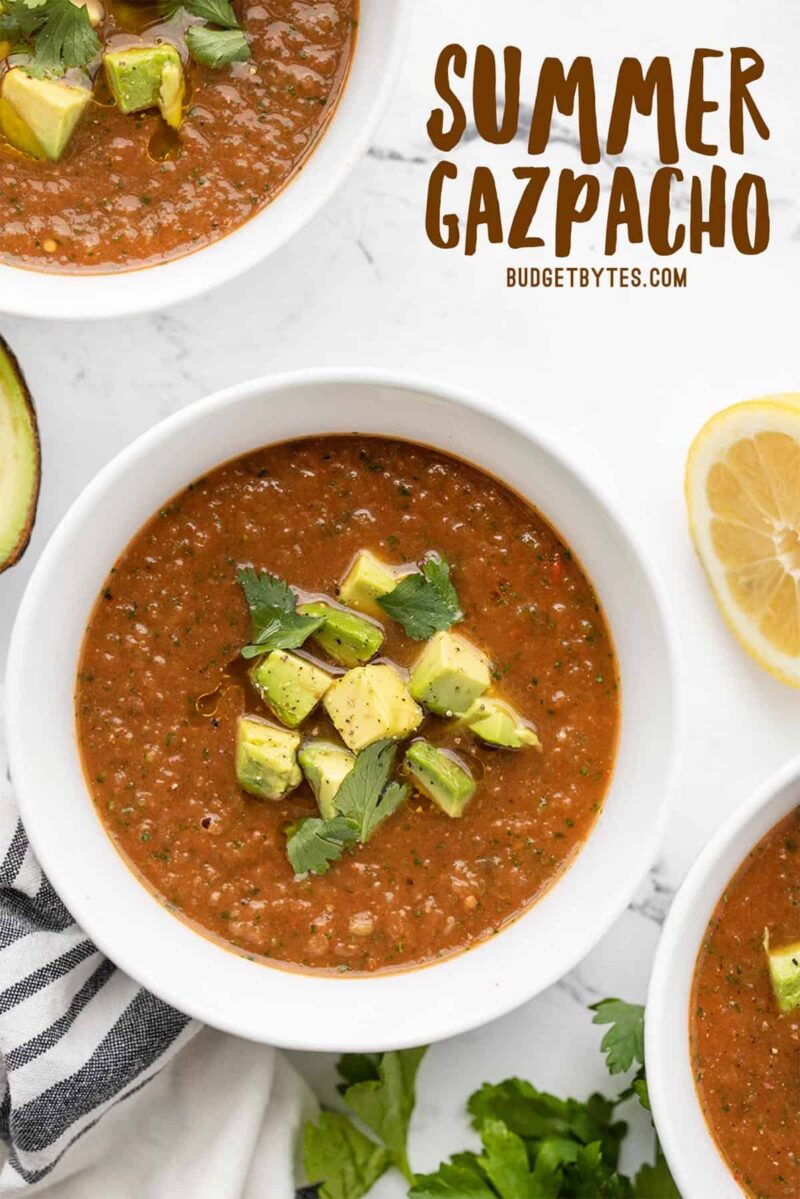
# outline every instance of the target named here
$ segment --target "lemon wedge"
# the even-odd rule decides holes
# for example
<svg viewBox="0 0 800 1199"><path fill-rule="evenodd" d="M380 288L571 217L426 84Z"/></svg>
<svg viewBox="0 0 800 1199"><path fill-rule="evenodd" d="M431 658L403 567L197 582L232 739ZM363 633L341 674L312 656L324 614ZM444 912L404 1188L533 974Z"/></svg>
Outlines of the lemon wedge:
<svg viewBox="0 0 800 1199"><path fill-rule="evenodd" d="M769 672L792 686L800 687L800 395L787 394L736 404L712 417L697 435L688 454L685 485L691 535L724 618L745 649Z"/></svg>

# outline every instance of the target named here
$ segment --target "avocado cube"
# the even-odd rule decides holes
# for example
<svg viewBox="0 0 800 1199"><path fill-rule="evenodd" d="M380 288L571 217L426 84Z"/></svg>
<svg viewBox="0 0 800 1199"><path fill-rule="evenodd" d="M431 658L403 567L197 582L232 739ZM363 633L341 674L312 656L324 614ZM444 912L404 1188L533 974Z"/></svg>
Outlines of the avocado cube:
<svg viewBox="0 0 800 1199"><path fill-rule="evenodd" d="M462 716L479 696L488 689L491 681L488 658L466 639L450 632L437 632L427 643L411 672L410 689L413 698L436 714Z"/></svg>
<svg viewBox="0 0 800 1199"><path fill-rule="evenodd" d="M177 49L168 43L150 46L136 46L126 49L104 53L103 60L107 79L117 105L123 113L128 114L158 107L166 121L174 127L180 126L184 88L183 65Z"/></svg>
<svg viewBox="0 0 800 1199"><path fill-rule="evenodd" d="M298 611L304 615L324 617L324 624L312 635L312 639L329 658L345 667L356 667L369 661L379 651L384 639L383 628L361 616L322 602L313 602L299 606Z"/></svg>
<svg viewBox="0 0 800 1199"><path fill-rule="evenodd" d="M417 789L432 800L451 818L461 817L476 788L476 784L467 769L453 756L437 748L429 742L421 739L414 742L405 753L405 766L414 778Z"/></svg>
<svg viewBox="0 0 800 1199"><path fill-rule="evenodd" d="M415 730L423 718L423 712L413 700L402 678L394 668L380 663L352 669L333 683L324 698L324 706L335 727L350 750L357 752L376 741L385 738L400 740Z"/></svg>
<svg viewBox="0 0 800 1199"><path fill-rule="evenodd" d="M58 160L62 155L79 121L91 99L91 91L48 79L31 78L22 68L16 67L4 76L0 93L0 125L7 141L17 149L36 159Z"/></svg>
<svg viewBox="0 0 800 1199"><path fill-rule="evenodd" d="M250 672L251 681L262 699L283 724L291 728L297 727L311 712L332 684L334 678L325 671L306 660L286 651L276 650L259 660Z"/></svg>
<svg viewBox="0 0 800 1199"><path fill-rule="evenodd" d="M369 551L363 549L358 554L340 585L339 596L344 604L374 616L380 616L383 611L377 600L395 589L397 581L394 571Z"/></svg>
<svg viewBox="0 0 800 1199"><path fill-rule="evenodd" d="M800 1007L800 942L775 950L770 950L768 930L765 930L764 945L767 956L771 985L781 1013L788 1013Z"/></svg>
<svg viewBox="0 0 800 1199"><path fill-rule="evenodd" d="M473 703L463 717L464 722L474 735L487 744L499 748L517 749L526 746L541 749L541 743L533 727L522 719L511 706L493 698L480 698Z"/></svg>
<svg viewBox="0 0 800 1199"><path fill-rule="evenodd" d="M320 741L308 741L298 753L298 760L305 776L316 798L321 816L326 820L333 820L337 814L335 798L342 783L355 764L355 757L346 749L332 742Z"/></svg>
<svg viewBox="0 0 800 1199"><path fill-rule="evenodd" d="M301 783L302 775L297 759L297 751L301 740L300 735L272 725L258 717L245 715L238 718L235 757L236 775L240 786L250 794L262 799L279 800Z"/></svg>

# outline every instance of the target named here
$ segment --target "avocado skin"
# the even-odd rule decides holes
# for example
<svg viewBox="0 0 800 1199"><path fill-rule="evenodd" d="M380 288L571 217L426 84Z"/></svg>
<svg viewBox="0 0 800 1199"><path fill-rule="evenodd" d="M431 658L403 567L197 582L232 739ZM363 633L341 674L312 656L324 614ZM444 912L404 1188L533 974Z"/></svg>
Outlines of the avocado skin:
<svg viewBox="0 0 800 1199"><path fill-rule="evenodd" d="M325 622L312 636L311 640L316 643L330 659L340 665L351 668L365 664L375 656L383 644L384 636L382 629L361 616L320 601L301 605L297 610L304 615L323 617Z"/></svg>
<svg viewBox="0 0 800 1199"><path fill-rule="evenodd" d="M0 335L0 388L10 404L15 403L10 393L16 390L16 401L20 405L23 436L29 437L33 460L32 484L28 491L26 512L18 528L10 530L14 539L11 545L0 552L0 574L15 565L22 557L29 544L37 513L41 482L41 446L35 405L16 357L5 340ZM0 517L0 547L5 547L6 531L2 526L11 513L2 513Z"/></svg>
<svg viewBox="0 0 800 1199"><path fill-rule="evenodd" d="M419 739L412 744L406 752L404 762L407 769L414 779L418 789L435 803L451 818L461 818L476 789L476 784L466 769L457 760L423 739Z"/></svg>

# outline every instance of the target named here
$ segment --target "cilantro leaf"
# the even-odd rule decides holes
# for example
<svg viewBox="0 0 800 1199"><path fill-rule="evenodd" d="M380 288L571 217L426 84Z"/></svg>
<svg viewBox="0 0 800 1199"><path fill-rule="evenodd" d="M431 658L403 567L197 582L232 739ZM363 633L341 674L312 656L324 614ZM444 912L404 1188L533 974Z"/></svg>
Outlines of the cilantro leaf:
<svg viewBox="0 0 800 1199"><path fill-rule="evenodd" d="M0 36L5 40L12 42L23 41L29 39L41 28L45 21L45 8L46 0L5 0L0 17Z"/></svg>
<svg viewBox="0 0 800 1199"><path fill-rule="evenodd" d="M69 68L84 68L101 52L101 43L91 24L87 7L77 7L68 0L48 0L45 9L46 21L34 38L35 53L32 66L44 72L61 75Z"/></svg>
<svg viewBox="0 0 800 1199"><path fill-rule="evenodd" d="M453 1156L449 1162L443 1162L435 1173L417 1176L409 1193L409 1199L496 1199L497 1193L484 1177L479 1167L476 1154L464 1153Z"/></svg>
<svg viewBox="0 0 800 1199"><path fill-rule="evenodd" d="M681 1199L680 1193L674 1181L661 1148L657 1145L655 1165L644 1164L637 1173L634 1184L634 1193L637 1199Z"/></svg>
<svg viewBox="0 0 800 1199"><path fill-rule="evenodd" d="M183 6L191 15L226 29L239 29L239 23L230 0L184 0Z"/></svg>
<svg viewBox="0 0 800 1199"><path fill-rule="evenodd" d="M292 649L300 647L311 634L324 622L324 618L300 615L296 612L297 599L294 593L282 579L268 572L257 572L251 568L238 570L237 578L242 587L250 610L252 626L252 643L242 648L241 655L247 659L256 657L276 649Z"/></svg>
<svg viewBox="0 0 800 1199"><path fill-rule="evenodd" d="M619 1174L604 1162L601 1145L596 1142L579 1149L575 1162L564 1170L564 1179L567 1188L566 1193L575 1199L633 1199L633 1192L629 1179Z"/></svg>
<svg viewBox="0 0 800 1199"><path fill-rule="evenodd" d="M338 811L354 823L358 829L358 838L362 843L367 841L375 830L404 800L408 793L408 787L397 783L387 785L397 750L395 743L386 738L370 745L358 754L353 768L345 778L335 796L335 804Z"/></svg>
<svg viewBox="0 0 800 1199"><path fill-rule="evenodd" d="M68 68L85 68L99 55L101 48L100 40L91 25L86 7L77 7L68 0L7 0L0 16L0 37L19 45L19 49L29 52L31 56L24 69L35 77L63 75Z"/></svg>
<svg viewBox="0 0 800 1199"><path fill-rule="evenodd" d="M349 1085L343 1094L345 1103L364 1125L377 1135L389 1151L393 1163L411 1183L413 1179L407 1156L408 1129L416 1100L416 1076L426 1049L422 1048L383 1053L377 1067L377 1076Z"/></svg>
<svg viewBox="0 0 800 1199"><path fill-rule="evenodd" d="M303 1153L305 1170L309 1179L322 1184L319 1191L320 1199L361 1199L391 1165L390 1154L358 1130L347 1117L340 1113L322 1111L317 1124L309 1123L305 1127Z"/></svg>
<svg viewBox="0 0 800 1199"><path fill-rule="evenodd" d="M524 1141L501 1121L490 1119L485 1122L481 1130L484 1151L477 1160L501 1199L523 1199L530 1191L530 1176L528 1156Z"/></svg>
<svg viewBox="0 0 800 1199"><path fill-rule="evenodd" d="M636 1004L630 1004L615 998L608 998L590 1007L596 1013L593 1019L593 1024L612 1025L602 1038L601 1049L605 1054L607 1067L611 1075L627 1071L635 1063L644 1065L644 1006Z"/></svg>
<svg viewBox="0 0 800 1199"><path fill-rule="evenodd" d="M185 35L188 50L196 62L211 68L218 68L236 62L248 61L250 57L250 47L244 33L239 28L220 30L215 30L199 24L188 28Z"/></svg>
<svg viewBox="0 0 800 1199"><path fill-rule="evenodd" d="M500 1120L512 1131L530 1143L538 1143L542 1150L546 1144L552 1153L557 1153L559 1164L574 1159L579 1145L601 1144L605 1163L612 1169L616 1169L620 1145L627 1131L627 1124L619 1121L613 1122L614 1104L601 1095L593 1093L585 1103L570 1098L565 1100L536 1089L528 1082L513 1078L497 1084L486 1084L470 1097L467 1106L475 1127L480 1131L487 1121Z"/></svg>
<svg viewBox="0 0 800 1199"><path fill-rule="evenodd" d="M291 830L287 843L287 855L296 875L311 873L322 874L327 872L331 862L339 859L347 846L357 840L358 832L354 823L341 817L329 821L312 817L301 821Z"/></svg>
<svg viewBox="0 0 800 1199"><path fill-rule="evenodd" d="M450 569L445 557L433 552L421 564L420 571L404 576L393 590L379 599L379 603L388 615L400 623L408 636L416 640L429 639L435 632L445 630L464 618L458 597L450 578Z"/></svg>
<svg viewBox="0 0 800 1199"><path fill-rule="evenodd" d="M354 1083L380 1079L379 1068L382 1054L376 1053L352 1053L343 1055L337 1063L337 1070L342 1081L336 1086L341 1095Z"/></svg>

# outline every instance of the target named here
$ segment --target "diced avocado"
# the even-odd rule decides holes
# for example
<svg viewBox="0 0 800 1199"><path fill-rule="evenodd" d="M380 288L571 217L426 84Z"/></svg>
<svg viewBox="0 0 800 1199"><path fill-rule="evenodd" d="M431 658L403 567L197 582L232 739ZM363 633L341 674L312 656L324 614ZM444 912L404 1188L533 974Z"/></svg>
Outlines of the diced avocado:
<svg viewBox="0 0 800 1199"><path fill-rule="evenodd" d="M24 553L30 538L36 515L41 479L41 459L38 426L34 404L19 366L11 350L0 336L0 572L14 565Z"/></svg>
<svg viewBox="0 0 800 1199"><path fill-rule="evenodd" d="M771 950L769 942L769 932L765 930L764 945L767 956L771 983L774 994L781 1012L787 1013L800 1008L800 942L779 949Z"/></svg>
<svg viewBox="0 0 800 1199"><path fill-rule="evenodd" d="M301 740L300 735L272 725L258 717L242 716L238 720L236 746L236 775L240 786L250 794L263 799L278 800L302 782L302 775L297 759L297 751Z"/></svg>
<svg viewBox="0 0 800 1199"><path fill-rule="evenodd" d="M463 721L476 736L489 745L501 748L517 749L526 746L541 749L541 743L533 727L524 721L511 706L493 698L480 698L474 702L464 715Z"/></svg>
<svg viewBox="0 0 800 1199"><path fill-rule="evenodd" d="M339 734L350 749L356 753L381 738L401 739L414 731L423 718L423 712L413 700L403 680L394 668L388 665L378 664L352 669L333 683L324 698L324 706Z"/></svg>
<svg viewBox="0 0 800 1199"><path fill-rule="evenodd" d="M381 597L393 591L398 581L393 571L384 563L369 551L364 550L359 552L340 586L339 595L344 604L375 616L380 616L383 611L377 601Z"/></svg>
<svg viewBox="0 0 800 1199"><path fill-rule="evenodd" d="M467 769L453 757L424 740L416 740L405 753L405 765L414 778L417 788L431 799L450 817L457 818L462 815L477 786Z"/></svg>
<svg viewBox="0 0 800 1199"><path fill-rule="evenodd" d="M0 95L0 125L5 138L12 146L34 158L56 161L61 157L83 113L91 100L90 90L49 79L32 78L21 68L17 67L8 72L3 79Z"/></svg>
<svg viewBox="0 0 800 1199"><path fill-rule="evenodd" d="M163 67L159 92L158 107L165 122L174 129L178 129L182 122L185 91L184 73L182 63L167 62Z"/></svg>
<svg viewBox="0 0 800 1199"><path fill-rule="evenodd" d="M299 606L298 611L304 615L324 617L325 623L312 635L312 639L332 660L345 667L354 667L364 664L374 657L382 645L384 637L383 630L377 625L361 616L322 602L313 602Z"/></svg>
<svg viewBox="0 0 800 1199"><path fill-rule="evenodd" d="M107 79L117 105L122 112L128 114L158 106L166 122L177 128L181 122L184 87L183 65L177 49L168 43L150 46L137 46L122 50L105 52L103 59Z"/></svg>
<svg viewBox="0 0 800 1199"><path fill-rule="evenodd" d="M298 760L305 776L316 798L321 816L327 820L333 820L337 814L335 797L342 783L354 766L355 758L348 750L331 742L319 741L310 741L305 744L298 754Z"/></svg>
<svg viewBox="0 0 800 1199"><path fill-rule="evenodd" d="M270 653L253 667L250 672L251 681L261 697L283 724L293 728L300 725L326 693L333 681L332 676L310 662L286 651L277 650Z"/></svg>
<svg viewBox="0 0 800 1199"><path fill-rule="evenodd" d="M449 632L437 632L427 643L411 672L410 687L412 697L439 715L462 716L480 695L488 689L491 680L488 661L484 654L463 637Z"/></svg>

